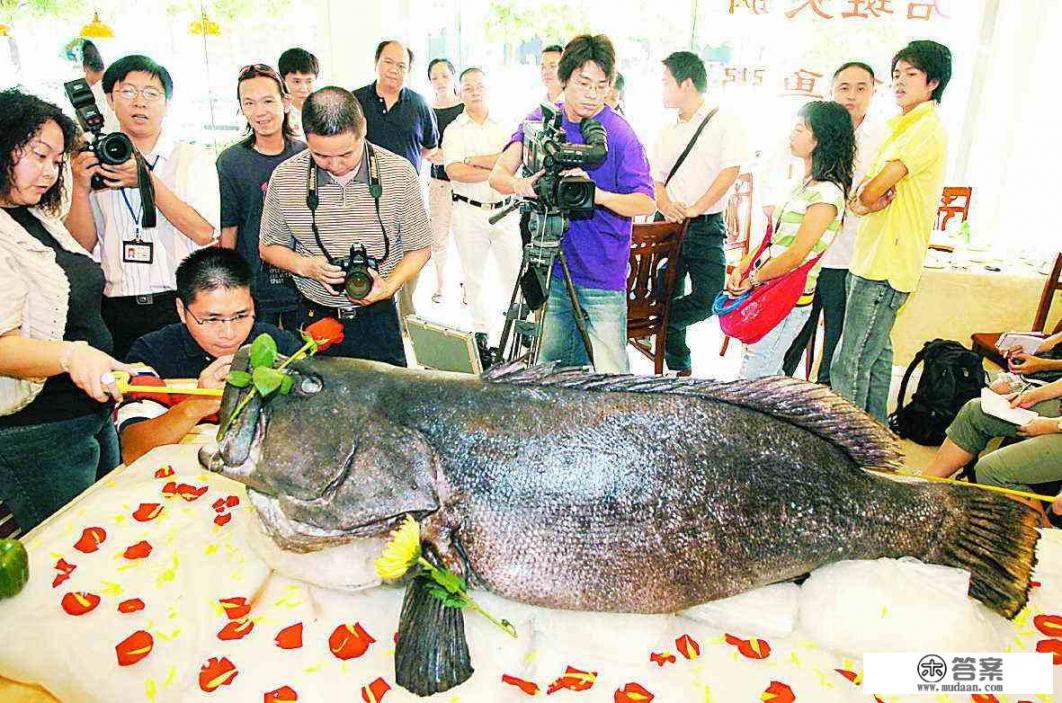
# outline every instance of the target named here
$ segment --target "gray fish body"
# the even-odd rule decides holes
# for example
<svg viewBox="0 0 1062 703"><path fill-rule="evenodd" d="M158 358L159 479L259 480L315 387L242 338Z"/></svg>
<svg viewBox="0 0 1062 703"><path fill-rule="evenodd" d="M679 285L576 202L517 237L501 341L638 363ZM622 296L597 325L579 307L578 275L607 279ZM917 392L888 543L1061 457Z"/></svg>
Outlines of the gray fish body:
<svg viewBox="0 0 1062 703"><path fill-rule="evenodd" d="M837 559L911 555L936 563L955 563L948 550L964 528L964 493L924 484L901 483L864 472L860 466L888 464L894 456L882 429L820 389L791 379L723 384L589 376L576 371L509 373L487 382L465 376L397 370L361 362L316 359L296 365L300 372L324 381L318 394L271 399L265 406L268 419L254 466L215 460L214 466L273 498L276 509L262 514L277 536L299 524L301 548L384 530L405 512L419 517L425 536L448 565L465 572L472 582L511 599L548 607L625 612L670 612L796 576Z"/></svg>

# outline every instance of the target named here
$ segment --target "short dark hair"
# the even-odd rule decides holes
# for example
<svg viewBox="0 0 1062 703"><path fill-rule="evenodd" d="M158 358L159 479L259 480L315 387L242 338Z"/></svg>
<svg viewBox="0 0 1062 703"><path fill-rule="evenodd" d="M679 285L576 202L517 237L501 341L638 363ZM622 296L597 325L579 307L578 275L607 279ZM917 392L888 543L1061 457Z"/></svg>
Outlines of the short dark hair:
<svg viewBox="0 0 1062 703"><path fill-rule="evenodd" d="M563 53L564 49L561 45L557 44L551 44L542 49L541 54L548 53Z"/></svg>
<svg viewBox="0 0 1062 703"><path fill-rule="evenodd" d="M281 54L278 60L278 71L282 78L291 73L311 74L317 76L320 72L320 66L317 57L305 49L296 47L288 49Z"/></svg>
<svg viewBox="0 0 1062 703"><path fill-rule="evenodd" d="M611 40L604 34L593 35L585 34L574 37L565 47L558 66L558 77L561 82L566 84L575 70L592 61L605 73L607 78L611 81L615 70L615 52Z"/></svg>
<svg viewBox="0 0 1062 703"><path fill-rule="evenodd" d="M473 73L478 73L486 77L486 72L481 68L477 66L472 66L463 70L460 74L458 80L461 81L466 76Z"/></svg>
<svg viewBox="0 0 1062 703"><path fill-rule="evenodd" d="M303 128L306 135L315 134L321 136L330 136L351 131L360 136L366 134L366 121L359 102L351 92L341 87L327 86L310 94L303 105L302 116Z"/></svg>
<svg viewBox="0 0 1062 703"><path fill-rule="evenodd" d="M207 247L193 252L181 261L176 270L177 295L186 307L190 306L199 292L219 289L252 288L252 275L250 267L246 260L235 250L218 247Z"/></svg>
<svg viewBox="0 0 1062 703"><path fill-rule="evenodd" d="M932 91L931 98L939 103L942 99L943 93L952 76L952 57L950 49L944 45L930 40L913 40L893 57L890 70L895 71L897 63L902 60L922 71L926 74L927 83L934 80L938 81L937 87Z"/></svg>
<svg viewBox="0 0 1062 703"><path fill-rule="evenodd" d="M414 55L412 51L409 47L404 45L399 41L395 39L388 39L383 41L382 41L377 45L375 53L374 62L378 62L383 50L390 44L397 44L401 46L405 46L407 53L410 65L412 65L414 61Z"/></svg>
<svg viewBox="0 0 1062 703"><path fill-rule="evenodd" d="M262 77L272 80L276 85L281 99L288 96L288 92L285 83L278 73L270 66L263 64L251 64L241 70L238 75L237 86L237 102L242 105L242 99L240 95L240 86L244 81ZM290 141L296 137L296 133L291 124L291 116L289 111L285 111L282 124L282 133L285 139ZM254 145L255 137L254 132L249 121L246 127L246 136L241 142L246 146Z"/></svg>
<svg viewBox="0 0 1062 703"><path fill-rule="evenodd" d="M456 75L456 69L453 63L448 58L434 58L429 63L427 67L427 77L431 80L431 72L435 65L442 64L446 65L452 74Z"/></svg>
<svg viewBox="0 0 1062 703"><path fill-rule="evenodd" d="M107 68L102 79L104 92L108 94L112 93L116 83L124 80L129 73L136 72L145 72L157 78L161 83L167 100L172 99L173 89L173 81L167 69L145 55L130 55L118 59Z"/></svg>
<svg viewBox="0 0 1062 703"><path fill-rule="evenodd" d="M707 89L707 73L703 60L697 55L688 51L678 51L672 53L661 62L667 68L676 82L681 85L687 79L691 80L694 87L700 93L704 93Z"/></svg>
<svg viewBox="0 0 1062 703"><path fill-rule="evenodd" d="M871 66L861 61L848 61L837 68L833 75L833 79L836 79L840 73L849 68L856 67L865 71L870 75L872 80L876 79L874 72Z"/></svg>
<svg viewBox="0 0 1062 703"><path fill-rule="evenodd" d="M842 191L846 199L852 186L854 162L856 148L854 132L851 116L843 106L833 101L812 101L805 104L800 110L800 114L810 127L817 144L812 154L811 179L818 181L827 181L836 184Z"/></svg>
<svg viewBox="0 0 1062 703"><path fill-rule="evenodd" d="M63 151L66 156L73 151L79 131L73 121L58 106L15 88L0 91L0 195L6 196L14 185L14 171L19 153L49 120L57 123L63 134ZM42 196L37 206L42 210L54 215L60 214L65 168L59 168L57 181Z"/></svg>
<svg viewBox="0 0 1062 703"><path fill-rule="evenodd" d="M92 41L88 40L84 40L81 47L82 61L82 66L96 72L100 72L104 70L105 66L100 51Z"/></svg>

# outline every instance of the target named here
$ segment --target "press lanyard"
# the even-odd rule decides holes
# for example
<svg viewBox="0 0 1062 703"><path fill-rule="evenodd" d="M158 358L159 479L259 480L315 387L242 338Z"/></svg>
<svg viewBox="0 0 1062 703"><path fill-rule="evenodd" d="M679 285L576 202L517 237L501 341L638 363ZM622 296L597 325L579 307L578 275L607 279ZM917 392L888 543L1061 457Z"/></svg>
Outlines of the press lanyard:
<svg viewBox="0 0 1062 703"><path fill-rule="evenodd" d="M122 198L134 224L134 242L141 242L141 223L143 211L143 202L140 203L140 213L135 213L131 204L126 194L124 186L120 191ZM152 172L161 157L161 154L156 156L155 162L148 165L148 170Z"/></svg>

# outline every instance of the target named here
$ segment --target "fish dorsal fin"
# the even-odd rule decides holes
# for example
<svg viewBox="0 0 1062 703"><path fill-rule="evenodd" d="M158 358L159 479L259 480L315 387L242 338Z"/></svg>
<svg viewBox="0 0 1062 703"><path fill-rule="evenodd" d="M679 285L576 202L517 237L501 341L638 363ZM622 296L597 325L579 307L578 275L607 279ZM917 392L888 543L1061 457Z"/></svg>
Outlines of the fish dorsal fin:
<svg viewBox="0 0 1062 703"><path fill-rule="evenodd" d="M662 393L695 397L727 402L767 414L809 431L838 446L862 467L898 468L902 457L895 435L865 412L834 393L827 387L788 377L771 377L749 380L722 381L654 376L595 374L584 367L561 367L552 362L526 368L516 363L494 366L481 376L485 382L594 391L640 393Z"/></svg>

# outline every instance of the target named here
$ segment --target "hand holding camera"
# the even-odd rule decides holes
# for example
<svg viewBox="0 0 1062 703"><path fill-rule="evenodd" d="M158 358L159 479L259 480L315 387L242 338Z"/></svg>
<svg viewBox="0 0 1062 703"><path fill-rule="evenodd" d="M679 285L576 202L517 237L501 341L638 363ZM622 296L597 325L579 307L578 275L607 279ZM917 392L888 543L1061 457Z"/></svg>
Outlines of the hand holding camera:
<svg viewBox="0 0 1062 703"><path fill-rule="evenodd" d="M331 263L323 256L313 256L302 259L302 270L297 272L298 275L315 280L321 284L330 295L341 295L337 287L342 287L345 281L345 273L343 269Z"/></svg>

